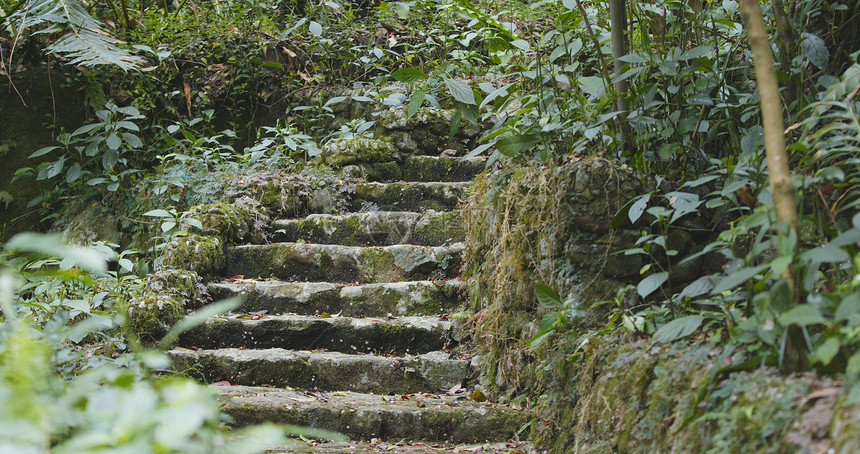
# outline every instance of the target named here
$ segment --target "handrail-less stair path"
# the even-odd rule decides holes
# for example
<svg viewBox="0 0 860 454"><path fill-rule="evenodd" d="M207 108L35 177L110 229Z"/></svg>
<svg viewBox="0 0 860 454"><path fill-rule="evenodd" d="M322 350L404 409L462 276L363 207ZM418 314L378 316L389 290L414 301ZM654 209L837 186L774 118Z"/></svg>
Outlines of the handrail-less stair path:
<svg viewBox="0 0 860 454"><path fill-rule="evenodd" d="M175 367L212 384L224 398L224 408L239 426L268 421L337 431L356 441L350 443L321 441L283 448L282 452L532 452L528 444L512 441L529 420L523 410L474 399L478 365L461 342L465 335L448 316L464 305L463 283L457 279L464 239L458 208L468 189L468 180L483 168L483 160L442 157L414 156L401 166L419 171L403 173L413 181L357 183L350 214L312 214L302 219L273 221L268 243L230 246L225 250L226 266L221 277L207 284L214 299L243 295L243 304L237 312L218 316L181 337L179 345L169 352ZM359 212L369 203L376 211Z"/></svg>

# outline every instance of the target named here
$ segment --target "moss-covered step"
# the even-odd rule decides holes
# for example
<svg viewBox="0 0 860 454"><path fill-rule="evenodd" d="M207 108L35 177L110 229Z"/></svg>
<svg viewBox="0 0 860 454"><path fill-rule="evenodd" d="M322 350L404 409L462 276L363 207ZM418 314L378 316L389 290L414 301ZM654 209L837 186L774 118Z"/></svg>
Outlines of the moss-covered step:
<svg viewBox="0 0 860 454"><path fill-rule="evenodd" d="M275 449L265 451L269 454L364 454L386 452L402 454L460 454L471 453L494 454L510 454L514 453L535 454L545 452L537 450L531 442L508 440L503 442L481 443L441 443L437 441L410 441L404 440L382 441L378 440L370 441L325 441L290 439L286 444Z"/></svg>
<svg viewBox="0 0 860 454"><path fill-rule="evenodd" d="M460 200L464 200L471 184L467 182L402 182L390 183L369 182L355 184L355 193L350 203L350 210L355 212L384 210L393 211L426 211L430 210L443 211L450 211L458 209Z"/></svg>
<svg viewBox="0 0 860 454"><path fill-rule="evenodd" d="M314 393L261 387L219 386L216 389L223 398L223 409L240 425L273 422L330 430L342 433L354 439L409 440L429 440L459 443L472 443L490 441L502 441L514 438L530 419L527 412L498 404L470 402L461 397L441 395L421 395L387 396L345 392ZM519 437L527 438L527 431L523 431Z"/></svg>
<svg viewBox="0 0 860 454"><path fill-rule="evenodd" d="M277 220L272 223L272 240L283 242L309 241L315 243L355 246L379 246L401 244L410 244L436 246L465 240L465 234L460 216L458 211L441 212L433 211L422 213L410 212L374 211L344 215L314 214L303 219L285 220Z"/></svg>
<svg viewBox="0 0 860 454"><path fill-rule="evenodd" d="M362 318L305 316L300 315L252 316L235 314L214 317L182 335L179 341L180 346L208 349L229 348L284 348L294 350L308 350L323 349L348 353L407 354L420 354L442 349L455 343L449 338L452 322L429 316Z"/></svg>
<svg viewBox="0 0 860 454"><path fill-rule="evenodd" d="M337 314L345 316L423 315L437 315L444 311L457 309L465 303L463 284L460 280L427 280L354 285L323 282L303 282L264 281L249 279L236 279L226 282L215 282L208 285L209 292L214 301L240 295L243 300L241 310L248 312L266 311L271 314L283 313L314 314Z"/></svg>
<svg viewBox="0 0 860 454"><path fill-rule="evenodd" d="M456 182L469 181L476 175L484 170L486 159L482 157L468 158L437 156L409 156L401 162L392 161L368 163L359 165L365 177L371 181L382 181L399 180L423 182Z"/></svg>
<svg viewBox="0 0 860 454"><path fill-rule="evenodd" d="M210 382L226 381L236 385L288 387L312 390L331 391L349 391L381 394L425 392L435 392L451 388L458 384L466 385L471 372L468 360L450 359L448 353L437 351L416 356L402 357L390 357L362 354L348 354L337 352L292 351L279 348L245 350L233 348L214 350L193 350L178 348L167 352L178 372L187 372L196 378Z"/></svg>
<svg viewBox="0 0 860 454"><path fill-rule="evenodd" d="M457 276L463 248L463 243L436 247L409 245L397 245L381 247L367 247L298 243L275 243L266 245L247 245L227 248L225 276L243 276L247 278L272 278L294 281L315 281L360 283L389 282L435 278L452 278Z"/></svg>

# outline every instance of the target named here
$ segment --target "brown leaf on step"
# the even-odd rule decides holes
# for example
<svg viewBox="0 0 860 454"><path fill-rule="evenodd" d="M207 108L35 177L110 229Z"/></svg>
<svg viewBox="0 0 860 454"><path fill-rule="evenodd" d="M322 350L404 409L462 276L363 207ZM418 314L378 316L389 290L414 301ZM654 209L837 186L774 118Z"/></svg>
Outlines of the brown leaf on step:
<svg viewBox="0 0 860 454"><path fill-rule="evenodd" d="M210 385L217 386L233 386L227 381L221 381L213 383Z"/></svg>
<svg viewBox="0 0 860 454"><path fill-rule="evenodd" d="M829 387L825 388L819 389L812 392L806 396L806 400L808 401L837 395L840 391L840 389L836 387Z"/></svg>
<svg viewBox="0 0 860 454"><path fill-rule="evenodd" d="M460 383L458 383L448 390L447 393L449 395L453 395L459 392L465 392L465 391Z"/></svg>

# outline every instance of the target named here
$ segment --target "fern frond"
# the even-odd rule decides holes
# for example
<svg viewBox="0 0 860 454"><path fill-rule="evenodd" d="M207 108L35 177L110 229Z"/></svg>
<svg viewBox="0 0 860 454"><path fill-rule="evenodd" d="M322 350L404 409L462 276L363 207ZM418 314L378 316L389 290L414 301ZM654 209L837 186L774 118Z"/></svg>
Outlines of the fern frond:
<svg viewBox="0 0 860 454"><path fill-rule="evenodd" d="M115 65L124 70L135 69L138 65L134 62L137 58L127 51L119 47L123 42L109 34L102 23L92 16L75 0L28 0L27 4L13 15L25 29L42 28L37 33L54 33L58 29L67 31L61 38L45 49L49 52L54 53L70 59L70 64L78 64L86 66L106 65Z"/></svg>

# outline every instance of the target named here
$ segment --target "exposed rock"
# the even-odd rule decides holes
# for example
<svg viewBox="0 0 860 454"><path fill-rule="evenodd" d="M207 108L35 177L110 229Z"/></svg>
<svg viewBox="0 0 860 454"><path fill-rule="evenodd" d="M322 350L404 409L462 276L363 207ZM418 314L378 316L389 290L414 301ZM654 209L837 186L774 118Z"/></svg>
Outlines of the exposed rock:
<svg viewBox="0 0 860 454"><path fill-rule="evenodd" d="M196 309L208 301L208 292L199 275L192 271L173 269L163 269L147 275L145 293L150 294L168 294L180 299L183 303L183 307L190 309Z"/></svg>
<svg viewBox="0 0 860 454"><path fill-rule="evenodd" d="M119 230L119 219L112 212L112 210L105 207L98 203L93 203L74 216L63 231L63 239L69 242L83 245L87 245L98 241L102 241L117 244L122 243L122 234Z"/></svg>
<svg viewBox="0 0 860 454"><path fill-rule="evenodd" d="M146 342L153 342L162 338L176 322L180 320L185 313L184 305L182 299L174 295L168 294L149 294L139 299L129 302L127 310L127 321L124 327Z"/></svg>
<svg viewBox="0 0 860 454"><path fill-rule="evenodd" d="M352 164L385 162L394 160L395 154L395 149L390 140L365 137L351 137L349 138L336 138L329 141L322 147L322 158L325 163L332 166L343 166Z"/></svg>
<svg viewBox="0 0 860 454"><path fill-rule="evenodd" d="M192 271L203 276L215 275L223 269L225 262L223 244L220 238L211 236L190 235L185 237L180 237L173 240L165 247L162 264L162 268L173 268Z"/></svg>

